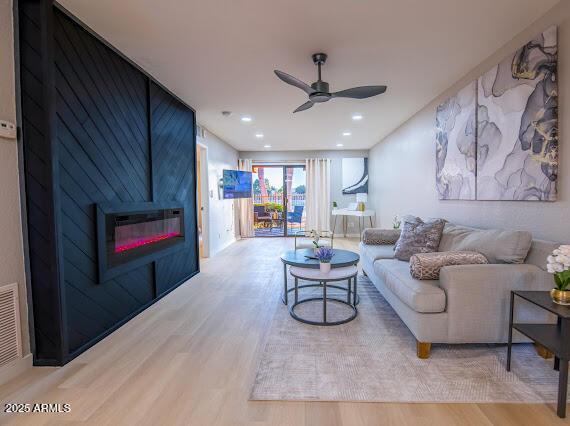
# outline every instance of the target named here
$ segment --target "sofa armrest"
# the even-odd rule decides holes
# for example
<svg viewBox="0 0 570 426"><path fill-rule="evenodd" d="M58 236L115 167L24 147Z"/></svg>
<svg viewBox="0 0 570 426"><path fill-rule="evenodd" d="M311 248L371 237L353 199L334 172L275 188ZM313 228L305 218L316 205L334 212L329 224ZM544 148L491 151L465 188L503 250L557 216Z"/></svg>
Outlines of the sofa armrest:
<svg viewBox="0 0 570 426"><path fill-rule="evenodd" d="M552 276L536 266L527 264L486 264L484 265L463 265L443 267L440 273L440 285L446 294L446 311L449 315L449 335L453 338L460 338L467 342L507 342L511 290L550 290L552 286ZM526 322L552 322L553 317L541 309L528 303L517 303L515 321Z"/></svg>
<svg viewBox="0 0 570 426"><path fill-rule="evenodd" d="M367 228L362 232L362 243L369 245L392 245L396 243L400 236L400 230L396 229Z"/></svg>

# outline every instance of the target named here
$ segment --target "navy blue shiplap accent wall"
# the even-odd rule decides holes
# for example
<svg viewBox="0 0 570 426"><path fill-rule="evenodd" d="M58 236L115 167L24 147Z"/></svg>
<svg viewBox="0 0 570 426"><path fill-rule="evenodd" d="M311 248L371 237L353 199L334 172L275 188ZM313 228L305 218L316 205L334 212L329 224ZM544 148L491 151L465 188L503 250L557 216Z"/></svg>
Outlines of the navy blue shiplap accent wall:
<svg viewBox="0 0 570 426"><path fill-rule="evenodd" d="M19 21L22 116L28 220L36 364L51 365L64 364L197 272L199 268L197 255L195 157L195 112L51 2L38 0L19 0ZM98 275L97 236L97 205L101 203L133 203L137 202L177 202L184 206L186 224L190 224L184 249L129 271L110 280L101 282Z"/></svg>
<svg viewBox="0 0 570 426"><path fill-rule="evenodd" d="M194 121L194 114L155 83L151 83L150 90L150 103L151 113L153 178L155 194L155 201L167 201L176 200L181 202L184 207L185 215L185 223L196 223L196 180L195 157L194 126L190 127L188 123ZM198 269L198 260L193 251L185 250L160 259L156 261L156 287L158 295L166 292L176 283ZM197 227L192 227L186 240L197 241Z"/></svg>

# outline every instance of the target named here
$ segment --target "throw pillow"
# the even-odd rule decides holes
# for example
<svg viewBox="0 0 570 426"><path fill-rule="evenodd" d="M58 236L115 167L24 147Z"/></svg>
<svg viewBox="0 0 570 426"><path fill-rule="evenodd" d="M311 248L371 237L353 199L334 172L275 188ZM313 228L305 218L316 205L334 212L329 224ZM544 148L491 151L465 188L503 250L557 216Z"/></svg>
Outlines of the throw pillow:
<svg viewBox="0 0 570 426"><path fill-rule="evenodd" d="M440 271L442 267L447 266L459 265L478 264L488 264L487 258L479 252L463 251L461 252L445 252L423 253L413 255L410 259L410 272L413 278L420 280L435 280L439 279Z"/></svg>
<svg viewBox="0 0 570 426"><path fill-rule="evenodd" d="M417 217L409 217L403 218L403 225L400 237L397 242L395 248L395 258L399 260L409 261L411 256L418 253L425 253L434 252L438 249L443 229L446 221L442 219L436 219L425 222L421 219Z"/></svg>
<svg viewBox="0 0 570 426"><path fill-rule="evenodd" d="M362 236L362 240L364 244L371 245L391 245L396 243L400 236L400 230L396 229L386 229L370 228L364 230Z"/></svg>

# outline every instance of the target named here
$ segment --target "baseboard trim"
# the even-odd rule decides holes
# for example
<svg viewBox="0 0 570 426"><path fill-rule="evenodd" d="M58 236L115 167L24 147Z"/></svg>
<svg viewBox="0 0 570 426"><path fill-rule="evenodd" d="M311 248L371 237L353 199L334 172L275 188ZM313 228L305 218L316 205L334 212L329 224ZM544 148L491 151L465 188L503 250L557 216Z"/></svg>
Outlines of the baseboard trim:
<svg viewBox="0 0 570 426"><path fill-rule="evenodd" d="M31 368L33 364L33 357L31 353L12 361L4 366L0 367L0 386L8 382L23 373L27 370Z"/></svg>
<svg viewBox="0 0 570 426"><path fill-rule="evenodd" d="M209 257L215 256L217 254L224 250L237 241L237 240L234 236L234 238L230 240L221 246L216 250L214 251L210 250Z"/></svg>

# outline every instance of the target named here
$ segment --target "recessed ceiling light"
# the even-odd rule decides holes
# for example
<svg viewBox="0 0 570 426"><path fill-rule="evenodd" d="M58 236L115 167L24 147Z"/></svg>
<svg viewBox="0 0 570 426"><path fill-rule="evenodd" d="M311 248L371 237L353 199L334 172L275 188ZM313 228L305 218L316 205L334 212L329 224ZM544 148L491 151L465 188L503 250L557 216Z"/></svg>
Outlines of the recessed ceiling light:
<svg viewBox="0 0 570 426"><path fill-rule="evenodd" d="M362 114L356 113L352 115L352 119L356 121L361 120L362 120L363 117Z"/></svg>
<svg viewBox="0 0 570 426"><path fill-rule="evenodd" d="M337 143L336 146L338 147L342 147L345 146L341 143Z"/></svg>
<svg viewBox="0 0 570 426"><path fill-rule="evenodd" d="M351 132L349 131L345 131L341 134L344 136L351 136Z"/></svg>
<svg viewBox="0 0 570 426"><path fill-rule="evenodd" d="M251 122L252 120L253 119L249 116L242 116L241 119L242 122Z"/></svg>
<svg viewBox="0 0 570 426"><path fill-rule="evenodd" d="M271 148L271 145L264 145L264 148Z"/></svg>
<svg viewBox="0 0 570 426"><path fill-rule="evenodd" d="M259 132L260 133L256 133L255 136L256 138L260 138L259 139L264 137L264 134Z"/></svg>

